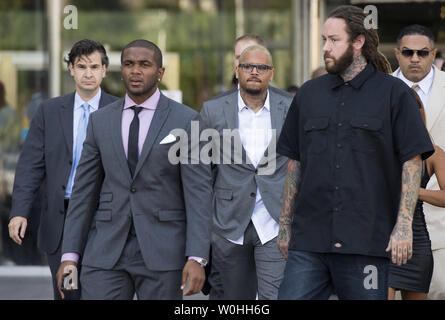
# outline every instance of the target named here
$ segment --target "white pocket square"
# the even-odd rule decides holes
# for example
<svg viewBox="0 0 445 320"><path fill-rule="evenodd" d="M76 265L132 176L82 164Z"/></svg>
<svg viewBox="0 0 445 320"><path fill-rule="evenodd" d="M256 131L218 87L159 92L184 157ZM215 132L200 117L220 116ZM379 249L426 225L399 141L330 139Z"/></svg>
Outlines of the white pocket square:
<svg viewBox="0 0 445 320"><path fill-rule="evenodd" d="M162 140L160 143L161 144L166 144L176 141L176 137L174 135L170 134L168 135L163 139Z"/></svg>

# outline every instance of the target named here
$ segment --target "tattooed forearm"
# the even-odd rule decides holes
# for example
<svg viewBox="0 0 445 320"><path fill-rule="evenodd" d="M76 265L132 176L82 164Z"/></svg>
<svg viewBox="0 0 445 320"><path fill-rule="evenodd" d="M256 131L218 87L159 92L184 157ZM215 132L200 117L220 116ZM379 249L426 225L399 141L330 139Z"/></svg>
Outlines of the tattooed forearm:
<svg viewBox="0 0 445 320"><path fill-rule="evenodd" d="M398 224L403 224L407 223L411 225L412 220L418 197L419 190L420 186L422 165L422 161L420 156L416 156L416 157L404 163L403 167L402 178L402 186L399 210L397 221Z"/></svg>
<svg viewBox="0 0 445 320"><path fill-rule="evenodd" d="M413 237L412 236L412 224L413 216L418 197L421 178L422 162L420 156L417 156L404 163L402 175L402 184L399 210L396 224L391 234L390 241L386 251L392 250L391 251L392 262L398 265L405 264L412 256L413 251L412 246Z"/></svg>
<svg viewBox="0 0 445 320"><path fill-rule="evenodd" d="M283 205L281 213L279 220L279 223L283 225L288 225L292 223L292 215L294 211L297 196L301 178L300 173L300 162L293 160L289 160L287 170L284 187L283 201Z"/></svg>

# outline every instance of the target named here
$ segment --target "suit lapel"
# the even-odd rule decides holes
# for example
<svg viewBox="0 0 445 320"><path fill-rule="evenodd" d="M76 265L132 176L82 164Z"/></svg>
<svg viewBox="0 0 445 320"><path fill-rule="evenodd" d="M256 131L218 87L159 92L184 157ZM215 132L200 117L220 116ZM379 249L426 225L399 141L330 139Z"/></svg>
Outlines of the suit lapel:
<svg viewBox="0 0 445 320"><path fill-rule="evenodd" d="M228 95L225 101L227 103L224 107L224 113L228 128L231 130L239 130L238 105L238 89L232 94ZM243 161L242 165L252 170L256 170L248 156L246 151L242 143L241 138L238 131L234 136L234 145L240 145L242 154L241 155L242 159L246 159L247 164ZM232 160L235 160L235 155L234 153L235 149L233 145L231 149L232 156Z"/></svg>
<svg viewBox="0 0 445 320"><path fill-rule="evenodd" d="M269 98L270 105L271 128L275 131L275 135L272 135L271 141L265 151L262 158L259 163L260 164L267 160L269 148L273 142L275 145L274 150L276 149L276 143L281 131L285 118L285 107L284 102L280 96L276 94L275 94L269 89L270 99Z"/></svg>
<svg viewBox="0 0 445 320"><path fill-rule="evenodd" d="M122 114L124 103L124 98L117 101L119 101L110 113L111 121L110 129L111 131L111 140L112 140L116 155L116 160L120 165L126 177L131 181L131 174L128 165L123 145L122 136Z"/></svg>
<svg viewBox="0 0 445 320"><path fill-rule="evenodd" d="M144 143L135 171L133 179L135 178L140 170L142 166L149 154L157 137L167 118L169 113L170 109L168 105L168 100L165 96L161 94L160 99L157 106L146 137Z"/></svg>
<svg viewBox="0 0 445 320"><path fill-rule="evenodd" d="M107 105L113 101L110 101L109 97L102 89L101 94L101 95L99 103L99 108L101 108Z"/></svg>
<svg viewBox="0 0 445 320"><path fill-rule="evenodd" d="M239 128L238 115L238 107L237 94L237 90L236 93L229 95L225 100L226 104L224 107L224 113L227 124L229 129L233 130Z"/></svg>
<svg viewBox="0 0 445 320"><path fill-rule="evenodd" d="M435 69L435 73L432 87L430 96L425 110L427 122L427 127L428 131L431 131L435 124L439 120L441 114L445 108L445 98L444 100L445 92L445 77L438 69L434 67Z"/></svg>
<svg viewBox="0 0 445 320"><path fill-rule="evenodd" d="M74 101L74 92L67 95L65 100L64 100L59 113L60 117L60 121L67 148L70 154L70 158L72 158L73 152L73 123Z"/></svg>
<svg viewBox="0 0 445 320"><path fill-rule="evenodd" d="M272 129L276 129L276 136L278 137L281 131L285 117L284 114L285 109L284 102L281 97L275 94L270 90L269 91L270 97L269 102L270 100L270 109L271 123Z"/></svg>

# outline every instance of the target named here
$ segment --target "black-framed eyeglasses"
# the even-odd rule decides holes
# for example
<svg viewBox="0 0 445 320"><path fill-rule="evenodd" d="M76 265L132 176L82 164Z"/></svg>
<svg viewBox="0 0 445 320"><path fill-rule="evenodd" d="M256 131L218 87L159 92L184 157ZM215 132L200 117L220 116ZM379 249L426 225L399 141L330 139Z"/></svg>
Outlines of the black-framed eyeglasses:
<svg viewBox="0 0 445 320"><path fill-rule="evenodd" d="M257 71L260 74L264 74L270 70L274 69L272 68L274 67L264 64L258 64L244 63L240 63L238 66L242 71L248 73L252 72L255 67Z"/></svg>
<svg viewBox="0 0 445 320"><path fill-rule="evenodd" d="M419 50L407 49L401 49L403 50L399 50L404 57L411 57L415 54L413 53L417 53L418 57L420 57L424 58L428 56L429 56L430 52L434 50L435 49L430 50L424 49Z"/></svg>

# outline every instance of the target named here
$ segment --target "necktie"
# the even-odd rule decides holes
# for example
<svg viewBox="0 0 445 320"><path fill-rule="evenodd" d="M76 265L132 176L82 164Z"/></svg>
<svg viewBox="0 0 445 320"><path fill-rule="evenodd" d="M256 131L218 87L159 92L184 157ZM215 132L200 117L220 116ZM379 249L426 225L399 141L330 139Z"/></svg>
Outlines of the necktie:
<svg viewBox="0 0 445 320"><path fill-rule="evenodd" d="M90 112L90 106L87 102L80 106L82 108L80 117L77 129L77 133L73 153L73 164L71 169L71 173L68 182L66 195L68 198L70 197L74 181L76 170L81 157L83 145L84 141L86 137L86 133Z"/></svg>
<svg viewBox="0 0 445 320"><path fill-rule="evenodd" d="M411 88L415 91L418 92L418 91L420 88L421 87L417 84L413 84Z"/></svg>
<svg viewBox="0 0 445 320"><path fill-rule="evenodd" d="M136 167L138 160L139 154L138 149L139 127L139 120L138 116L139 112L144 108L140 107L134 106L130 108L134 110L134 117L130 125L128 143L128 156L127 160L131 175L133 177Z"/></svg>

